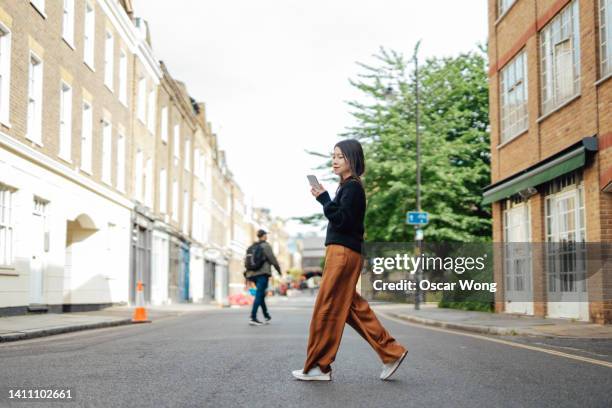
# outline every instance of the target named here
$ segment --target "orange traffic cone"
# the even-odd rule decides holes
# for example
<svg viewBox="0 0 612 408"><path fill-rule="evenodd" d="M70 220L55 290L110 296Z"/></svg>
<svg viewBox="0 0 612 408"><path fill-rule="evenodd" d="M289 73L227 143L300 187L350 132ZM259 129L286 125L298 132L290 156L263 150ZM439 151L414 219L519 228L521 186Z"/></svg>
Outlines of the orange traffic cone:
<svg viewBox="0 0 612 408"><path fill-rule="evenodd" d="M147 313L145 307L143 285L141 281L137 281L136 300L136 306L132 320L133 323L141 323L152 322L147 319Z"/></svg>

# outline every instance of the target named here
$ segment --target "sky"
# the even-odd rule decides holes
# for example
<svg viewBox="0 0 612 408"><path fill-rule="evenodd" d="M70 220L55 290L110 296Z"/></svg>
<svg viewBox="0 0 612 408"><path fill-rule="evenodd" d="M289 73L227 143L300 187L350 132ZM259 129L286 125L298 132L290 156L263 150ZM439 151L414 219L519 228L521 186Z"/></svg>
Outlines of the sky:
<svg viewBox="0 0 612 408"><path fill-rule="evenodd" d="M330 154L342 131L354 123L347 101L359 99L361 94L348 83L362 71L356 62L370 63L381 46L411 56L416 41L421 40L419 58L452 56L475 49L487 39L487 2L483 0L257 0L198 1L194 0L134 0L135 15L144 18L149 25L154 56L165 63L173 77L186 83L190 96L206 103L207 117L217 135L220 148L226 151L228 166L247 197L248 204L270 208L273 215L288 218L321 212L321 207L311 194L306 175L331 176L331 169L315 171L324 159L310 156L307 150ZM289 222L287 226L290 233L322 230ZM333 194L337 184L328 181L324 187Z"/></svg>

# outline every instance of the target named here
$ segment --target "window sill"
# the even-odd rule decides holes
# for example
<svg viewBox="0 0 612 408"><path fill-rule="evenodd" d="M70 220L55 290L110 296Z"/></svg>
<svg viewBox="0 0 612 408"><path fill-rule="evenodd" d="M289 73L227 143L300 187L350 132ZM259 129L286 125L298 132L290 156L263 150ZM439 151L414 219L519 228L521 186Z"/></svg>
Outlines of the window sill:
<svg viewBox="0 0 612 408"><path fill-rule="evenodd" d="M110 187L114 187L112 185L112 181L111 181L107 179L102 179L102 182L108 186Z"/></svg>
<svg viewBox="0 0 612 408"><path fill-rule="evenodd" d="M525 129L517 133L513 136L507 140L503 142L496 147L498 150L504 147L509 144L515 140L528 133L529 128L525 128Z"/></svg>
<svg viewBox="0 0 612 408"><path fill-rule="evenodd" d="M120 102L124 107L129 108L127 102L127 100L124 100L120 98L119 99Z"/></svg>
<svg viewBox="0 0 612 408"><path fill-rule="evenodd" d="M95 70L93 66L93 63L86 60L84 60L84 64L93 72L95 73Z"/></svg>
<svg viewBox="0 0 612 408"><path fill-rule="evenodd" d="M611 78L612 78L612 71L605 76L594 83L595 86L597 87Z"/></svg>
<svg viewBox="0 0 612 408"><path fill-rule="evenodd" d="M168 141L163 139L162 137L161 139L162 143L166 145L168 144Z"/></svg>
<svg viewBox="0 0 612 408"><path fill-rule="evenodd" d="M26 139L30 141L31 142L33 146L37 146L41 148L44 147L43 142L36 139L30 137L26 135Z"/></svg>
<svg viewBox="0 0 612 408"><path fill-rule="evenodd" d="M12 126L10 122L6 119L0 119L0 124L1 124L8 129L10 129Z"/></svg>
<svg viewBox="0 0 612 408"><path fill-rule="evenodd" d="M69 164L73 164L72 160L68 157L62 155L58 155L58 158L64 162Z"/></svg>
<svg viewBox="0 0 612 408"><path fill-rule="evenodd" d="M104 84L107 89L112 93L114 93L113 87L108 85L106 82L105 84Z"/></svg>
<svg viewBox="0 0 612 408"><path fill-rule="evenodd" d="M0 276L19 276L19 275L14 267L10 266L6 265L8 266L0 266Z"/></svg>
<svg viewBox="0 0 612 408"><path fill-rule="evenodd" d="M555 108L549 112L541 116L537 119L537 123L540 123L550 116L559 111L579 98L580 98L581 94L579 92L578 94L572 97L565 102Z"/></svg>
<svg viewBox="0 0 612 408"><path fill-rule="evenodd" d="M45 19L47 19L47 16L44 10L40 10L36 4L34 2L30 1L30 3L39 14Z"/></svg>
<svg viewBox="0 0 612 408"><path fill-rule="evenodd" d="M80 170L82 172L90 176L92 176L92 172L91 169L86 169L81 167Z"/></svg>
<svg viewBox="0 0 612 408"><path fill-rule="evenodd" d="M64 43L69 46L72 50L76 50L76 47L74 45L72 41L70 41L64 37L62 37Z"/></svg>

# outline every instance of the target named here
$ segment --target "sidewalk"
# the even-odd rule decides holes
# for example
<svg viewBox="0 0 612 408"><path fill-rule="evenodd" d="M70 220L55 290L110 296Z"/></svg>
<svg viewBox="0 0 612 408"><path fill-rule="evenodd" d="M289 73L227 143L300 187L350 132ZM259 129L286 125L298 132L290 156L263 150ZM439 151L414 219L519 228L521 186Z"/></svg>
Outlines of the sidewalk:
<svg viewBox="0 0 612 408"><path fill-rule="evenodd" d="M491 313L450 309L443 309L431 304L421 305L421 310L414 310L414 305L377 303L372 302L372 306L375 311L388 316L419 324L486 334L532 336L550 338L606 339L612 339L612 325L600 325L592 323L560 319L552 319L529 316L500 313Z"/></svg>
<svg viewBox="0 0 612 408"><path fill-rule="evenodd" d="M27 339L84 330L132 324L131 320L134 308L130 306L115 306L97 311L73 313L47 314L36 314L0 317L0 343ZM153 321L186 313L200 312L220 309L220 306L201 304L172 304L174 305L147 306L148 317Z"/></svg>

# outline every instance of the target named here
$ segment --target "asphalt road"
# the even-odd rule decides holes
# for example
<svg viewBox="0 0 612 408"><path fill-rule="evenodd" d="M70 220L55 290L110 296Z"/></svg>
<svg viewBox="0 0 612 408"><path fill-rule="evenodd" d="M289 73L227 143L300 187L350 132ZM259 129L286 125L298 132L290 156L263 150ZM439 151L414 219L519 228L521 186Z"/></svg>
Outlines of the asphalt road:
<svg viewBox="0 0 612 408"><path fill-rule="evenodd" d="M312 302L298 299L271 306L273 322L270 326L252 327L247 325L248 312L242 308L190 314L158 320L150 324L126 326L75 333L0 345L0 406L137 407L406 407L612 407L612 368L454 333L381 319L389 331L409 349L409 355L391 381L379 381L381 362L365 342L348 325L333 370L333 381L324 383L299 382L291 377L291 370L301 368L304 360ZM35 404L30 401L8 401L8 389L72 389L73 401Z"/></svg>

